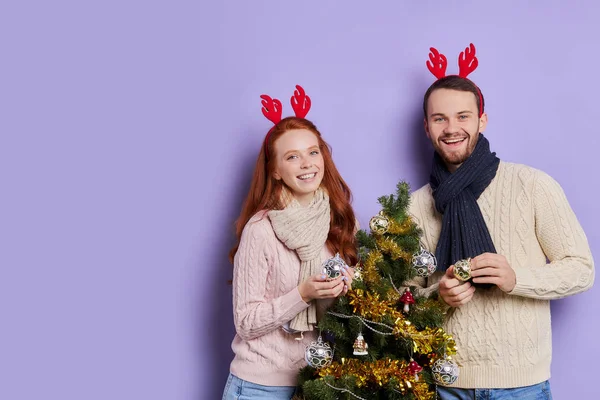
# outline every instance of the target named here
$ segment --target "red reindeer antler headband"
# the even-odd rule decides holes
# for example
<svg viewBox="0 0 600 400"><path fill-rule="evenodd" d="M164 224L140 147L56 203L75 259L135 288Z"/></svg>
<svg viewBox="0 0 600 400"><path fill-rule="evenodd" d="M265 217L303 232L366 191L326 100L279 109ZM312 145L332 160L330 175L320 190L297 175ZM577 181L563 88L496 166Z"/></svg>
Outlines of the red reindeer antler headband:
<svg viewBox="0 0 600 400"><path fill-rule="evenodd" d="M478 60L475 54L476 52L475 46L471 43L463 52L461 52L458 58L459 72L458 76L466 79L468 75L476 69L478 65ZM430 72L438 79L446 77L447 58L435 48L430 47L429 59L426 64ZM480 109L479 114L480 118L483 113L483 101L481 93L478 87L475 84L479 97Z"/></svg>
<svg viewBox="0 0 600 400"><path fill-rule="evenodd" d="M296 117L304 119L311 107L311 100L309 96L307 96L304 90L301 86L297 85L293 95L290 100L290 101ZM282 103L277 99L273 99L269 96L265 94L261 95L262 112L265 117L276 125L281 121L282 109ZM264 143L266 155L268 159L268 141L273 128L267 133Z"/></svg>

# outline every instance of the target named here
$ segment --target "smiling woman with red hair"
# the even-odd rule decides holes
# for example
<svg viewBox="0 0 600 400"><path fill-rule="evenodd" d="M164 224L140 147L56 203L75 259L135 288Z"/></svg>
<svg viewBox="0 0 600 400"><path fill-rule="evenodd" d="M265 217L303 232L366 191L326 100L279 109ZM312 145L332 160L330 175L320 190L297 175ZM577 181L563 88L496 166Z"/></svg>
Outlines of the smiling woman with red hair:
<svg viewBox="0 0 600 400"><path fill-rule="evenodd" d="M351 288L353 270L346 265L356 265L357 253L355 240L356 220L351 204L351 192L335 167L330 149L313 123L303 118L310 107L310 99L299 85L291 101L297 116L281 119L281 102L263 95L263 114L276 124L267 134L259 154L249 192L236 223L237 243L229 255L234 264L233 287L233 302L236 333L232 346L235 355L222 399L291 399L294 393L299 369L306 365L304 354L307 345L316 340L316 326L319 316L338 296L343 295ZM322 263L337 253L346 264L338 278L329 279L323 274Z"/></svg>

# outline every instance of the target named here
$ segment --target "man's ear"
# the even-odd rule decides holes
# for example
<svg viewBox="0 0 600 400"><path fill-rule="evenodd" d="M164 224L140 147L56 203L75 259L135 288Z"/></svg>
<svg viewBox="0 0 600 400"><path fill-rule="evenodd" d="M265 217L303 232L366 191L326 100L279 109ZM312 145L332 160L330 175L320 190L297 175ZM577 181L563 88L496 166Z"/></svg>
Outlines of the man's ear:
<svg viewBox="0 0 600 400"><path fill-rule="evenodd" d="M431 139L431 136L429 131L427 119L425 117L423 121L424 123L424 128L426 135L428 139Z"/></svg>
<svg viewBox="0 0 600 400"><path fill-rule="evenodd" d="M488 118L487 114L485 113L483 113L480 118L479 121L479 132L482 133L484 132L487 126Z"/></svg>

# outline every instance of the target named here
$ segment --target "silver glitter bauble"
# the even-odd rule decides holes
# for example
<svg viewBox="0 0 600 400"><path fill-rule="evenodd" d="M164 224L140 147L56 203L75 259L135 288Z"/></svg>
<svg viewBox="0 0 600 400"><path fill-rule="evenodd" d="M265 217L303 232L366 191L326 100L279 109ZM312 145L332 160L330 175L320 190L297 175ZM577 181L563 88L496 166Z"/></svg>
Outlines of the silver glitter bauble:
<svg viewBox="0 0 600 400"><path fill-rule="evenodd" d="M328 366L331 362L333 358L333 351L330 345L322 340L322 336L318 336L317 342L311 342L311 344L306 347L305 354L305 360L311 367L316 368L322 368Z"/></svg>
<svg viewBox="0 0 600 400"><path fill-rule="evenodd" d="M335 256L324 261L322 265L323 269L323 274L327 276L328 279L334 279L338 277L342 274L342 268L348 266L345 262L339 255L337 252Z"/></svg>
<svg viewBox="0 0 600 400"><path fill-rule="evenodd" d="M412 262L418 276L423 277L428 277L434 273L437 268L437 261L434 255L430 252L422 248L421 250L413 255Z"/></svg>
<svg viewBox="0 0 600 400"><path fill-rule="evenodd" d="M435 380L437 384L444 386L453 384L457 379L459 375L459 368L457 364L449 358L446 357L441 359L436 360L432 366L432 373Z"/></svg>

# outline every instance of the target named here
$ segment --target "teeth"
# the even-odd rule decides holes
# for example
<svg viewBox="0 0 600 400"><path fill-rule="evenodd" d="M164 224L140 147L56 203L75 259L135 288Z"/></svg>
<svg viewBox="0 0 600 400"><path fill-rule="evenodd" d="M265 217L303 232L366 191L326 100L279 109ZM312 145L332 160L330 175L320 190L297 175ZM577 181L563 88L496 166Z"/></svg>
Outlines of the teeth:
<svg viewBox="0 0 600 400"><path fill-rule="evenodd" d="M447 143L456 143L460 142L464 140L464 138L460 139L445 140L444 142Z"/></svg>
<svg viewBox="0 0 600 400"><path fill-rule="evenodd" d="M313 178L316 174L317 173L313 173L311 174L307 174L299 176L298 178L302 180Z"/></svg>

